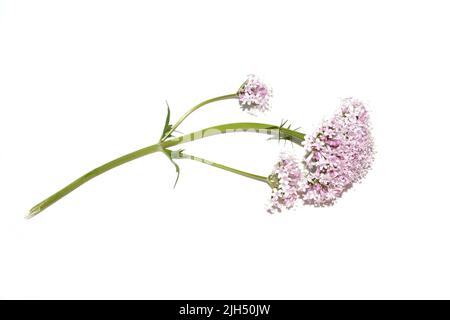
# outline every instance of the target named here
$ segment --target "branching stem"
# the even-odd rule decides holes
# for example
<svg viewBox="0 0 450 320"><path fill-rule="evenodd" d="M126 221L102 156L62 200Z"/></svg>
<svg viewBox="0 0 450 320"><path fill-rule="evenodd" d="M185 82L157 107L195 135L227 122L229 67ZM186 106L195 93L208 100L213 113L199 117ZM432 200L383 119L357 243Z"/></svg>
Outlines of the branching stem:
<svg viewBox="0 0 450 320"><path fill-rule="evenodd" d="M33 217L82 185L92 179L116 167L141 157L157 152L161 152L165 149L178 145L215 135L236 132L253 132L271 135L271 136L286 139L299 144L304 140L304 134L288 129L268 124L254 123L231 123L229 124L217 125L175 138L157 143L153 145L143 148L125 155L106 163L96 168L77 179L46 199L36 205L29 211L28 218ZM216 166L225 170L225 166L217 164ZM239 170L233 169L238 173L245 176L244 172L239 173ZM257 180L262 177L254 175L254 178L258 177Z"/></svg>

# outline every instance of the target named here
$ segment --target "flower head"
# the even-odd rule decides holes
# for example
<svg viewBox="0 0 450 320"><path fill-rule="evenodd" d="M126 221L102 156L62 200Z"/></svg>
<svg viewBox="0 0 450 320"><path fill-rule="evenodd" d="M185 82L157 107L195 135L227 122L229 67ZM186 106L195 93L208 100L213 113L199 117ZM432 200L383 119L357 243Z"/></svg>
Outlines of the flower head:
<svg viewBox="0 0 450 320"><path fill-rule="evenodd" d="M343 99L341 106L331 119L324 121L320 127L312 134L306 137L305 144L304 174L306 181L302 188L301 195L305 203L320 206L333 204L336 198L340 196L355 183L360 181L367 173L373 161L374 150L368 113L362 102L352 98Z"/></svg>
<svg viewBox="0 0 450 320"><path fill-rule="evenodd" d="M272 89L262 82L259 78L254 75L249 75L247 79L243 84L238 91L239 102L243 110L245 110L253 114L260 112L264 112L270 110L270 102L272 95Z"/></svg>
<svg viewBox="0 0 450 320"><path fill-rule="evenodd" d="M302 174L299 161L294 156L284 153L282 153L279 160L275 166L272 173L269 177L268 181L272 189L271 200L267 211L271 213L279 212L284 208L291 209L299 197L299 190L302 178Z"/></svg>

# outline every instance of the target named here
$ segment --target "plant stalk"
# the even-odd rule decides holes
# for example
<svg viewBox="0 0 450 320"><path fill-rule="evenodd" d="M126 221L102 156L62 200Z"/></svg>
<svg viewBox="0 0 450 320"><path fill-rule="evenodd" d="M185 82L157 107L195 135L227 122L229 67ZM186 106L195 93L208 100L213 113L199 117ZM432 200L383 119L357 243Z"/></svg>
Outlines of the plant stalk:
<svg viewBox="0 0 450 320"><path fill-rule="evenodd" d="M192 160L209 165L214 167L234 173L251 179L268 183L268 177L258 175L247 172L230 167L219 163L213 162L212 161L182 152L175 152L176 154L177 155L173 158L180 159L185 159Z"/></svg>
<svg viewBox="0 0 450 320"><path fill-rule="evenodd" d="M180 125L185 119L195 111L204 106L211 103L223 100L232 99L237 98L238 97L237 93L232 93L234 94L230 94L221 96L207 100L204 101L195 106L186 112L172 127L162 138L161 141L165 141Z"/></svg>
<svg viewBox="0 0 450 320"><path fill-rule="evenodd" d="M46 199L42 201L30 209L27 219L33 217L82 185L92 179L114 168L131 161L156 152L161 152L167 148L215 135L236 132L253 132L270 135L276 138L280 138L287 139L295 143L300 144L304 139L304 134L288 129L268 124L254 123L228 123L230 124L217 125L175 138L157 143L153 145L143 148L125 155L106 163L96 168L77 179Z"/></svg>

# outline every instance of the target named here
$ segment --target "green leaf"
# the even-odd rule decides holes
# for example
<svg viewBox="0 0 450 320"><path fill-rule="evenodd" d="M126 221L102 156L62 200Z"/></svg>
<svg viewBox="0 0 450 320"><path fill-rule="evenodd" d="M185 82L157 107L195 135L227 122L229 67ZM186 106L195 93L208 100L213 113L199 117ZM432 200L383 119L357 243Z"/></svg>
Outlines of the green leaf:
<svg viewBox="0 0 450 320"><path fill-rule="evenodd" d="M167 114L164 127L163 130L160 140L162 140L166 135L172 129L172 125L170 123L170 108L167 101L166 100L167 110ZM173 136L171 135L167 136L169 137Z"/></svg>
<svg viewBox="0 0 450 320"><path fill-rule="evenodd" d="M180 169L178 164L173 160L173 154L175 154L175 159L176 157L177 159L180 152L181 154L182 150L173 152L171 150L164 148L162 151L168 158L173 165L174 165L177 175L174 185L174 189L176 187L179 177L180 173Z"/></svg>
<svg viewBox="0 0 450 320"><path fill-rule="evenodd" d="M300 128L292 129L292 124L288 124L288 120L282 120L280 125L271 127L271 129L278 129L278 135L276 136L271 137L267 140L273 140L277 139L279 141L283 140L286 141L297 144L301 146L304 139L304 134L301 133L297 131Z"/></svg>

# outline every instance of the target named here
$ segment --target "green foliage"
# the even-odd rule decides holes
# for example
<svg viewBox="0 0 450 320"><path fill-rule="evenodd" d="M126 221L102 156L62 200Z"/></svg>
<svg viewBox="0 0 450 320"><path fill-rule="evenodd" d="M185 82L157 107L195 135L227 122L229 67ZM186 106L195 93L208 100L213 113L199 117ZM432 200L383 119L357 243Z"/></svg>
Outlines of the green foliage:
<svg viewBox="0 0 450 320"><path fill-rule="evenodd" d="M172 125L170 123L170 108L167 101L166 100L167 110L167 114L164 127L163 130L160 140L161 141L162 141L170 137L172 137L172 134L166 136L171 130L172 129Z"/></svg>
<svg viewBox="0 0 450 320"><path fill-rule="evenodd" d="M173 160L175 159L179 159L180 157L180 155L183 150L173 151L169 149L164 148L162 151L167 157L174 166L177 174L176 179L174 184L174 188L176 187L179 177L180 173L180 169L178 164Z"/></svg>
<svg viewBox="0 0 450 320"><path fill-rule="evenodd" d="M269 140L278 139L278 141L284 140L285 141L289 141L298 145L302 146L302 143L304 139L304 134L297 131L299 128L292 129L292 125L288 124L288 120L282 120L280 125L271 127L271 129L278 129L278 135L273 137L269 138Z"/></svg>

